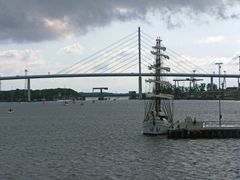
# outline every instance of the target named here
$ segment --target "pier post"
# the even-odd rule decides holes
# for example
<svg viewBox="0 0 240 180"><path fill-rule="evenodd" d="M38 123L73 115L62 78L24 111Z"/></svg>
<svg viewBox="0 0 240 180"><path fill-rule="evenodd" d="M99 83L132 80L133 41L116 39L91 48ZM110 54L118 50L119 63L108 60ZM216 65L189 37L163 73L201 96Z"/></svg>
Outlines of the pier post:
<svg viewBox="0 0 240 180"><path fill-rule="evenodd" d="M138 48L139 62L139 76L138 80L139 90L139 99L142 99L142 82L141 67L141 31L139 26L138 28Z"/></svg>
<svg viewBox="0 0 240 180"><path fill-rule="evenodd" d="M27 83L28 95L28 102L32 101L31 100L31 95L30 82L30 78L27 79Z"/></svg>

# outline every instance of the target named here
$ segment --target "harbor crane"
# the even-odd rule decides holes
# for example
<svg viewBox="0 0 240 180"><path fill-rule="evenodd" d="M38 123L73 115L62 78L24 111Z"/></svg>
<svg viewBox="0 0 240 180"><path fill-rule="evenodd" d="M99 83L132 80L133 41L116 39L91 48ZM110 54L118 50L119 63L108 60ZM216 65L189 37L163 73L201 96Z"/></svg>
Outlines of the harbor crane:
<svg viewBox="0 0 240 180"><path fill-rule="evenodd" d="M108 87L94 87L92 90L93 93L95 90L100 90L100 94L99 95L98 100L104 100L103 94L103 90L108 90Z"/></svg>
<svg viewBox="0 0 240 180"><path fill-rule="evenodd" d="M180 79L173 79L173 80L175 83L175 88L176 86L177 81L178 82L185 81L189 81L190 83L189 82L190 89L191 87L192 83L194 88L195 87L195 83L198 81L202 81L204 79L198 79L191 77L192 78ZM179 87L179 82L178 85Z"/></svg>

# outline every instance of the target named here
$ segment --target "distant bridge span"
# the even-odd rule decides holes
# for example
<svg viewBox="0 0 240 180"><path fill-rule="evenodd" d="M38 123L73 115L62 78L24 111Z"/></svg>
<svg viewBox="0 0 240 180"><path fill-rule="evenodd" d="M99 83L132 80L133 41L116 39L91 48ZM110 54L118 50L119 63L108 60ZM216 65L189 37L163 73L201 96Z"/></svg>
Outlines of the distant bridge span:
<svg viewBox="0 0 240 180"><path fill-rule="evenodd" d="M57 74L37 75L27 75L7 76L0 76L0 81L3 80L17 80L26 79L27 81L28 101L31 101L31 97L30 80L33 79L40 79L59 78L66 78L85 77L136 77L140 78L143 77L147 77L154 76L154 74L152 73L140 73L142 74L136 73L82 73L78 74ZM211 78L211 83L213 82L213 78L221 77L232 78L240 78L240 75L238 74L205 74L187 73L161 73L161 76L170 77L200 77Z"/></svg>
<svg viewBox="0 0 240 180"><path fill-rule="evenodd" d="M81 73L77 74L60 74L40 75L29 75L9 76L0 76L0 80L11 80L30 79L37 79L56 78L65 78L84 77L137 77L141 76L145 77L154 76L154 74L150 73L141 73L141 75L138 73ZM238 74L207 74L187 73L162 73L161 76L170 77L208 77L213 78L217 77L236 78L240 78L240 75Z"/></svg>
<svg viewBox="0 0 240 180"><path fill-rule="evenodd" d="M137 36L135 32L128 35L114 43L104 48L68 67L62 70L55 74L45 74L33 75L27 74L25 69L25 75L5 76L0 76L0 92L1 90L1 81L8 80L27 80L28 101L31 101L31 92L30 81L34 79L67 78L91 78L110 77L114 78L119 77L127 77L125 78L138 77L138 85L139 99L143 98L142 97L142 77L150 77L156 76L156 74L150 73L142 73L142 66L149 67L153 62L148 50L153 48L151 44L152 44L151 36L143 32L141 33L140 27L138 27ZM190 73L161 73L160 76L171 77L177 77L194 78L198 77L203 78L210 78L213 85L213 78L234 78L238 79L238 86L239 88L240 74L221 74L219 65L219 73L208 73L200 67L195 66L188 60L172 50L166 48L170 50L164 52L168 53L164 56L165 58L169 56L174 60L171 64L173 65L173 70L176 69L182 72L188 71ZM137 65L138 65L138 72L130 73L122 73L122 72ZM196 73L194 69L198 69L198 72L204 72L202 73ZM94 72L104 72L102 73L89 73L93 71ZM138 41L136 46L136 36ZM130 52L129 49L135 50ZM181 61L185 62L187 63L181 63ZM121 73L115 73L120 71ZM82 73L75 73L80 72ZM111 73L104 73L109 72Z"/></svg>

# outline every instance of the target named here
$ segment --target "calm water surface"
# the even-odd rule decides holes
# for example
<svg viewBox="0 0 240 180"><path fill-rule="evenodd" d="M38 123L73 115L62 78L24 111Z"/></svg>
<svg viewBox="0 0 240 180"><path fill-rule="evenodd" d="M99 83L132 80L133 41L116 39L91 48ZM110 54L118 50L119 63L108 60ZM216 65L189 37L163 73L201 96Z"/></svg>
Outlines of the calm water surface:
<svg viewBox="0 0 240 180"><path fill-rule="evenodd" d="M29 180L36 179L42 180L63 179L141 179L145 180L158 179L240 179L240 139L185 140L169 140L164 137L154 137L144 136L141 134L144 106L144 101L116 100L118 101L111 101L97 102L87 101L82 106L80 102L66 106L58 102L49 102L45 104L39 103L14 103L14 113L10 114L6 113L11 103L0 103L0 179L6 180L11 179ZM217 101L175 101L175 120L182 120L188 115L194 116L202 120L218 120L218 110ZM223 101L223 121L239 120L240 112L240 102L234 101Z"/></svg>

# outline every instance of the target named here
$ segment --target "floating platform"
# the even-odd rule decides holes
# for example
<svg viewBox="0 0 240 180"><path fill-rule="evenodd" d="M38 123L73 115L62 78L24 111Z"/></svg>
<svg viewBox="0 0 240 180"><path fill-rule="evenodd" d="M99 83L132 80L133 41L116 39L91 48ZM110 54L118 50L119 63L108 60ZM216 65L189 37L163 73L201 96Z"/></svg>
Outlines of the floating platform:
<svg viewBox="0 0 240 180"><path fill-rule="evenodd" d="M207 127L205 128L186 129L179 129L169 130L168 133L168 138L173 139L202 139L221 138L240 138L240 127Z"/></svg>

